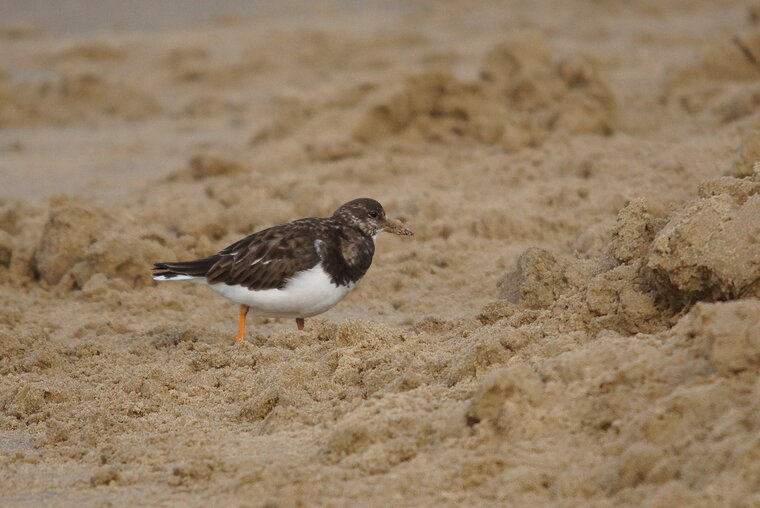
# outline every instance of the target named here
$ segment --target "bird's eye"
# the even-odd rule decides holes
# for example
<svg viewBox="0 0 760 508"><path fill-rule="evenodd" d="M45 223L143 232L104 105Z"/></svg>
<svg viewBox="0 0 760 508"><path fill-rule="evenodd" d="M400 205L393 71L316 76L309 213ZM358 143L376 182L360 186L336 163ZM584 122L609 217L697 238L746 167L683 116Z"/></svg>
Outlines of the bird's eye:
<svg viewBox="0 0 760 508"><path fill-rule="evenodd" d="M373 210L374 211L371 211L367 214L372 218L377 218L378 216L378 212Z"/></svg>

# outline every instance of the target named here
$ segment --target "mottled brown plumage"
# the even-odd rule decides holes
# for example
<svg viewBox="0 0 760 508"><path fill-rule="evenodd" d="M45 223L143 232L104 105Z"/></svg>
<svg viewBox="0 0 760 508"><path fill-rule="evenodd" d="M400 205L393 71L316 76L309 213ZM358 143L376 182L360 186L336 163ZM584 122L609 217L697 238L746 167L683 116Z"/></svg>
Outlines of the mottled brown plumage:
<svg viewBox="0 0 760 508"><path fill-rule="evenodd" d="M153 274L166 277L185 275L206 278L209 284L222 283L233 285L238 284L252 290L281 289L297 273L321 263L335 285L344 286L357 282L370 267L374 253L374 237L381 229L389 229L400 234L412 234L401 226L388 222L382 207L376 200L362 198L347 203L338 208L331 217L301 219L269 228L248 236L209 257L187 262L155 263L154 269L165 271Z"/></svg>

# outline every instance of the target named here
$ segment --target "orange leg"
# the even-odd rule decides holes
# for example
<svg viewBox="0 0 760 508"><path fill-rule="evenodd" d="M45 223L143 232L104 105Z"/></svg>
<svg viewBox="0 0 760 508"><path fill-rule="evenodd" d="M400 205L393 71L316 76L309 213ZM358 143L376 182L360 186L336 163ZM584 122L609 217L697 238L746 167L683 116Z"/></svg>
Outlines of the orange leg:
<svg viewBox="0 0 760 508"><path fill-rule="evenodd" d="M296 323L299 331L303 331L304 329L304 319L302 318L296 318Z"/></svg>
<svg viewBox="0 0 760 508"><path fill-rule="evenodd" d="M236 341L240 341L244 339L245 335L245 329L246 317L249 310L249 307L245 305L240 305L239 310L239 315L238 330L236 338Z"/></svg>

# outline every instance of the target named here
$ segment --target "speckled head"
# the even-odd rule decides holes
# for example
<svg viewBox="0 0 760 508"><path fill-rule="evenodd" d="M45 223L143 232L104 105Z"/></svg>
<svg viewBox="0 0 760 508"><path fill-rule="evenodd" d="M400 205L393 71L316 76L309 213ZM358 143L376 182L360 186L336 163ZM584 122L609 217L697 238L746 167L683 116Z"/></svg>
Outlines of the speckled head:
<svg viewBox="0 0 760 508"><path fill-rule="evenodd" d="M387 219L384 208L378 201L368 198L359 198L346 203L340 206L334 213L332 217L345 223L354 225L367 234L373 237L381 231L387 231L399 235L409 236L414 234L398 222Z"/></svg>

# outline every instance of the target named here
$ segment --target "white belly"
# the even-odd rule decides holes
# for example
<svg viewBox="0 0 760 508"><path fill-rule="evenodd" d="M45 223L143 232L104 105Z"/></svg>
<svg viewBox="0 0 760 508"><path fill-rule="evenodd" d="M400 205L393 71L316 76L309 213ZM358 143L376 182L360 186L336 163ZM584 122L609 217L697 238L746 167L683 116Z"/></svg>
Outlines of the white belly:
<svg viewBox="0 0 760 508"><path fill-rule="evenodd" d="M337 286L331 282L329 275L323 270L321 263L313 268L300 272L287 283L282 289L252 290L240 285L228 285L224 283L206 284L217 293L237 304L248 305L252 314L264 317L305 318L325 312L334 306L348 294L356 285ZM205 280L195 280L205 284Z"/></svg>

